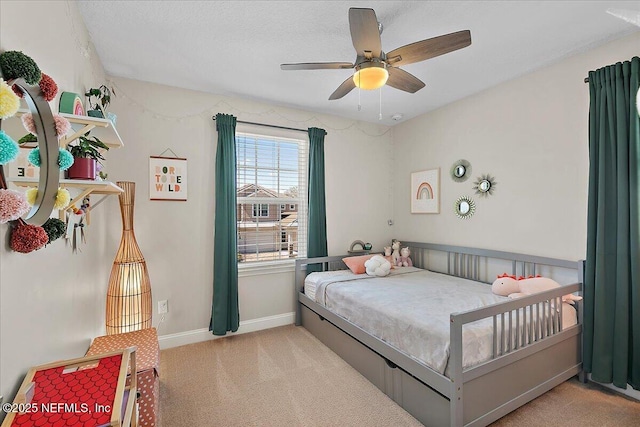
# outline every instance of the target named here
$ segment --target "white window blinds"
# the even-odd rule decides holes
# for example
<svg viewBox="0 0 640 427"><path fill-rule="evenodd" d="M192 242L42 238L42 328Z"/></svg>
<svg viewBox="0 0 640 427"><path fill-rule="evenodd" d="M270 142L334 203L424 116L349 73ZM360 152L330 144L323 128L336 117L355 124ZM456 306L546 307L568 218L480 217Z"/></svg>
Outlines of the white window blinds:
<svg viewBox="0 0 640 427"><path fill-rule="evenodd" d="M248 133L236 132L237 181L237 218L238 240L238 261L244 263L286 260L306 256L308 141Z"/></svg>

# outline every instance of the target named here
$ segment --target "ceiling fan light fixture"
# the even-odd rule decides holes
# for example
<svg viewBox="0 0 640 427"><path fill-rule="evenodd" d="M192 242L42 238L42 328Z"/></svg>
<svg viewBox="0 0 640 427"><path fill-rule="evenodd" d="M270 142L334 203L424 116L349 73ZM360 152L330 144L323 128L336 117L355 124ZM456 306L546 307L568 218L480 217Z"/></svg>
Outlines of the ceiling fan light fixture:
<svg viewBox="0 0 640 427"><path fill-rule="evenodd" d="M375 62L369 62L360 65L356 70L353 76L353 80L356 86L360 88L360 89L369 90L377 89L385 85L389 77L389 73L383 63Z"/></svg>

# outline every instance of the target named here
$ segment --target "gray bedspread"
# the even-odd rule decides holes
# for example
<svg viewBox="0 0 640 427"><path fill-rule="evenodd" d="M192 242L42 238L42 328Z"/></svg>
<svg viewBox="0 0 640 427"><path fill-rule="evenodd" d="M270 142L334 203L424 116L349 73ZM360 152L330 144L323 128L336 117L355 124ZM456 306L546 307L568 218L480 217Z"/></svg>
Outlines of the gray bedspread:
<svg viewBox="0 0 640 427"><path fill-rule="evenodd" d="M315 284L315 301L410 356L442 374L446 374L450 345L450 313L470 310L509 299L493 294L489 285L411 267L405 267L393 270L391 275L382 278L356 274L346 271L322 277L322 273L312 273ZM469 367L490 359L492 350L492 322L490 318L466 325L463 329L463 367Z"/></svg>

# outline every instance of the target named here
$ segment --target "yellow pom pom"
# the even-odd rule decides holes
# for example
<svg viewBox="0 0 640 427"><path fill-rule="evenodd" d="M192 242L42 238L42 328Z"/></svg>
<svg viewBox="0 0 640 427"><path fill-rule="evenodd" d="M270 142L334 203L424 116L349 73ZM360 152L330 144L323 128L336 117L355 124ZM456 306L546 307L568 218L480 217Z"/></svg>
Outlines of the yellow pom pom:
<svg viewBox="0 0 640 427"><path fill-rule="evenodd" d="M20 98L16 95L8 84L4 80L0 79L0 119L5 119L10 117L14 115L18 110L20 106Z"/></svg>
<svg viewBox="0 0 640 427"><path fill-rule="evenodd" d="M59 189L56 196L56 200L54 204L54 209L58 209L58 210L66 208L69 204L71 199L69 191L63 188L59 188Z"/></svg>
<svg viewBox="0 0 640 427"><path fill-rule="evenodd" d="M37 197L38 192L38 188L36 187L34 188L29 188L26 192L26 196L28 204L32 206L34 205Z"/></svg>

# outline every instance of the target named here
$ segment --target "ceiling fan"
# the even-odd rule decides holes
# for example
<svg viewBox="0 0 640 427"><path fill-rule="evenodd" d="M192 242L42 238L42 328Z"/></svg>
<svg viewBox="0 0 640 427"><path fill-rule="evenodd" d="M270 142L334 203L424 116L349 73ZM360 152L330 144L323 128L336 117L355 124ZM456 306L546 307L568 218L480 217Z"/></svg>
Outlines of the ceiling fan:
<svg viewBox="0 0 640 427"><path fill-rule="evenodd" d="M357 54L355 62L328 62L281 64L281 70L349 69L354 68L355 73L341 84L330 96L329 100L341 99L356 87L363 89L376 89L386 84L394 88L414 94L426 84L416 77L397 67L426 60L435 57L469 46L471 42L471 35L469 30L460 31L412 43L398 48L386 53L382 51L381 42L382 25L378 21L374 10L367 8L349 8L349 22L352 41Z"/></svg>

